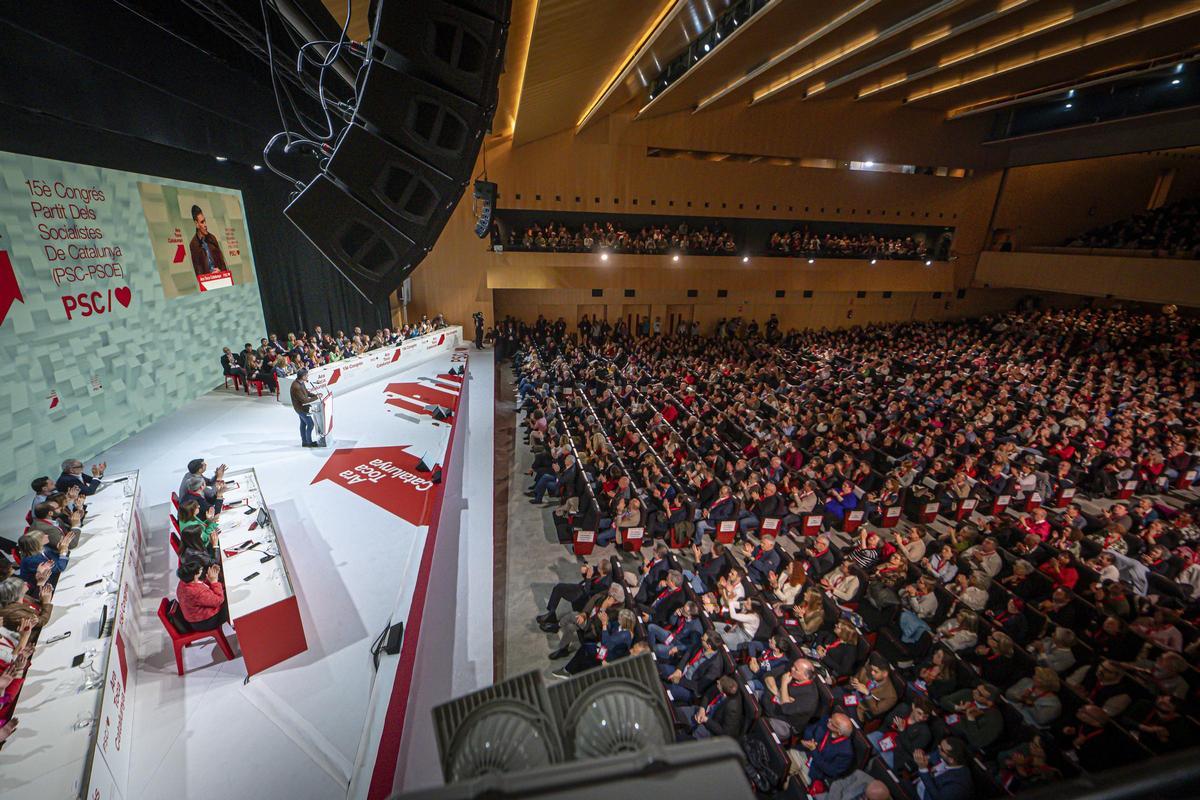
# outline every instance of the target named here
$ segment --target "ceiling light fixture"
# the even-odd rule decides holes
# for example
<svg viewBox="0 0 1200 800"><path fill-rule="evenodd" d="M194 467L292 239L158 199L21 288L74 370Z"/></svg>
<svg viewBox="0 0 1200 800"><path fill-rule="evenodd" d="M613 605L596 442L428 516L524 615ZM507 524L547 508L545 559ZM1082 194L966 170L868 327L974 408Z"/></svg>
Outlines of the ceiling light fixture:
<svg viewBox="0 0 1200 800"><path fill-rule="evenodd" d="M744 263L749 263L750 259L749 256L743 256L742 261Z"/></svg>
<svg viewBox="0 0 1200 800"><path fill-rule="evenodd" d="M224 162L228 161L228 158L224 156L219 155L215 157L218 162Z"/></svg>

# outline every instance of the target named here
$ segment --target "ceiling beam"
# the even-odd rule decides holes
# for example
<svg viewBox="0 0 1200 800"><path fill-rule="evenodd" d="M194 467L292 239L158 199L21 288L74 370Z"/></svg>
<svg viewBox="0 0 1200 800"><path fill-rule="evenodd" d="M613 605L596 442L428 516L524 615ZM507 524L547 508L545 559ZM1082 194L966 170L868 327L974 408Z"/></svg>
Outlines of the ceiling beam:
<svg viewBox="0 0 1200 800"><path fill-rule="evenodd" d="M1107 0L1107 1L1083 10L1059 16L1038 24L1031 29L1020 31L972 50L967 50L939 60L938 64L911 74L907 74L885 84L859 91L855 99L861 99L885 90L930 77L950 67L960 65L1010 46L1050 32L1064 28L1131 4L1136 0Z"/></svg>
<svg viewBox="0 0 1200 800"><path fill-rule="evenodd" d="M824 90L831 90L916 54L935 44L942 43L996 20L1019 9L1027 7L1038 0L1001 0L992 11L971 19L951 28L934 32L912 42L908 49L898 51L886 57L825 83Z"/></svg>
<svg viewBox="0 0 1200 800"><path fill-rule="evenodd" d="M913 94L904 99L906 103L918 101L982 81L989 79L1098 45L1112 42L1121 38L1153 29L1195 14L1200 13L1200 2L1195 2L1188 6L1170 11L1149 21L1144 20L1081 42L1062 46L1049 52L987 71L982 71L971 76L947 82Z"/></svg>
<svg viewBox="0 0 1200 800"><path fill-rule="evenodd" d="M720 41L705 58L705 60L714 55L724 46L734 40L757 22L766 17L768 13L783 2L783 0L770 0L767 4L747 20L744 25L740 25L729 35ZM686 71L676 80L665 88L641 107L635 116L635 119L640 117L648 111L667 94L685 81L688 75L693 74L704 61L702 60Z"/></svg>
<svg viewBox="0 0 1200 800"><path fill-rule="evenodd" d="M768 86L755 91L750 104L752 106L770 99L787 90L812 75L834 66L868 48L876 46L944 12L962 4L966 0L941 0L883 30L866 35L855 41L848 44L799 70L795 70Z"/></svg>
<svg viewBox="0 0 1200 800"><path fill-rule="evenodd" d="M754 80L769 70L783 63L795 55L839 28L878 5L883 0L861 0L860 2L825 24L816 29L791 46L773 56L764 63L716 92L700 101L693 113L703 110L747 83Z"/></svg>
<svg viewBox="0 0 1200 800"><path fill-rule="evenodd" d="M621 84L643 55L649 49L678 13L688 5L688 0L666 0L639 38L629 50L617 69L603 85L576 124L576 133L591 123L604 102Z"/></svg>

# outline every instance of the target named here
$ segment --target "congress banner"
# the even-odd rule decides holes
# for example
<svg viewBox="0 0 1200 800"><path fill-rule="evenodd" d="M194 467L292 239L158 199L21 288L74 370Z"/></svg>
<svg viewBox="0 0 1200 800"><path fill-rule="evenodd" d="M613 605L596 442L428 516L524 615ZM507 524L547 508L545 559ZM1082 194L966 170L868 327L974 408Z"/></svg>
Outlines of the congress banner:
<svg viewBox="0 0 1200 800"><path fill-rule="evenodd" d="M24 495L33 476L56 473L63 457L89 458L221 383L219 336L236 343L256 340L265 333L249 235L240 191L91 166L0 152L0 352L5 380L0 381L0 451L13 456L0 460L0 504Z"/></svg>

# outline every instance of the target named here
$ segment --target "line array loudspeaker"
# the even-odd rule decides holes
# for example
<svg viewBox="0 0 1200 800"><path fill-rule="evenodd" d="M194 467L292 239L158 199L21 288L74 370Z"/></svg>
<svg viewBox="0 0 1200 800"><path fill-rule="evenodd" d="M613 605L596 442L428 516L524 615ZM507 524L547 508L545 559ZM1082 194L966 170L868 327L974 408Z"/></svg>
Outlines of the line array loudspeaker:
<svg viewBox="0 0 1200 800"><path fill-rule="evenodd" d="M508 26L510 0L380 0L375 9L370 63L366 66L352 124L345 130L325 168L289 205L284 213L359 291L372 300L382 300L397 289L433 246L463 194L494 112Z"/></svg>

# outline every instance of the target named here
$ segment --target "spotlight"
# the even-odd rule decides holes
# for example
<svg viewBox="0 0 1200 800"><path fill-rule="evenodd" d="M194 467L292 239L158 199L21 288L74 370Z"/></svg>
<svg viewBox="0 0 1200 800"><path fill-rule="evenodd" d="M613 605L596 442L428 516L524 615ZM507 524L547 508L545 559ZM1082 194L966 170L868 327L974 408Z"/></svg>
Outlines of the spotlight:
<svg viewBox="0 0 1200 800"><path fill-rule="evenodd" d="M609 257L608 253L606 252L602 252L600 256L601 261L607 261Z"/></svg>
<svg viewBox="0 0 1200 800"><path fill-rule="evenodd" d="M227 157L218 155L219 156L215 156L216 160L220 162L225 162L229 159Z"/></svg>
<svg viewBox="0 0 1200 800"><path fill-rule="evenodd" d="M680 255L676 254L672 256L672 260L677 263L680 259Z"/></svg>
<svg viewBox="0 0 1200 800"><path fill-rule="evenodd" d="M1171 81L1171 85L1178 85L1181 83L1181 79L1176 78Z"/></svg>
<svg viewBox="0 0 1200 800"><path fill-rule="evenodd" d="M932 265L932 260L927 260L924 262L927 267Z"/></svg>
<svg viewBox="0 0 1200 800"><path fill-rule="evenodd" d="M1071 103L1066 103L1065 106L1066 109L1071 109L1073 106L1073 104Z"/></svg>
<svg viewBox="0 0 1200 800"><path fill-rule="evenodd" d="M750 259L749 256L743 256L742 261L744 263L749 263Z"/></svg>
<svg viewBox="0 0 1200 800"><path fill-rule="evenodd" d="M877 259L871 259L870 262L871 265L875 265L877 263Z"/></svg>
<svg viewBox="0 0 1200 800"><path fill-rule="evenodd" d="M261 165L256 164L254 165L253 166L253 170L255 171L259 171L263 168L262 167Z"/></svg>
<svg viewBox="0 0 1200 800"><path fill-rule="evenodd" d="M807 261L808 264L811 264L815 263L815 259L813 258L809 258Z"/></svg>

